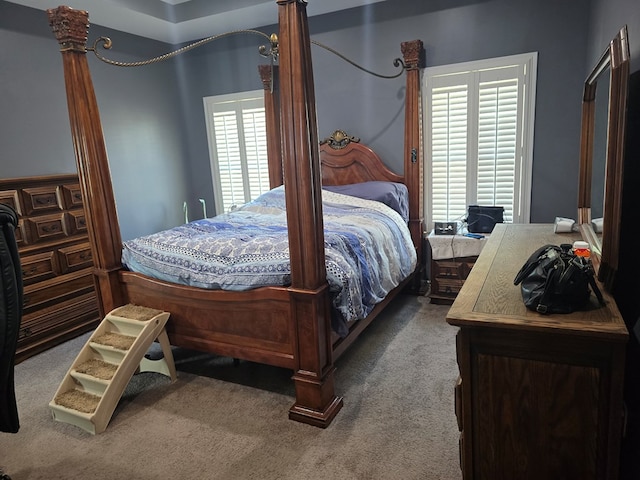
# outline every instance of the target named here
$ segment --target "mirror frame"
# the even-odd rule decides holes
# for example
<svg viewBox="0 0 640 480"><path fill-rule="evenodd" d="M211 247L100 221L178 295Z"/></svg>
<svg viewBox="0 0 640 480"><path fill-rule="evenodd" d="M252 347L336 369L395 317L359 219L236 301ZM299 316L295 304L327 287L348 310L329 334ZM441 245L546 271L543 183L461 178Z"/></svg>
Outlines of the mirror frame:
<svg viewBox="0 0 640 480"><path fill-rule="evenodd" d="M578 223L582 238L590 244L592 261L598 278L607 291L611 291L618 266L619 258L620 228L625 137L630 55L626 24L612 40L596 65L585 81L582 108L580 159L578 199ZM592 227L591 203L596 102L596 90L598 79L608 71L610 75L608 121L604 190L603 221L601 240Z"/></svg>

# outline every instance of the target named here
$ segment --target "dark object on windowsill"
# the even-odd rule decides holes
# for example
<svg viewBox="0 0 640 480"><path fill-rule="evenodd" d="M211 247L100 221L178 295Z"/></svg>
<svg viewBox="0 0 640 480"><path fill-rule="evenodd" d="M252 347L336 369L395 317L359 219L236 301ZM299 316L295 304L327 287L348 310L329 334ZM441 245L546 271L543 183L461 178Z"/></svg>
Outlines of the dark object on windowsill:
<svg viewBox="0 0 640 480"><path fill-rule="evenodd" d="M467 226L467 230L472 233L491 233L496 223L503 223L504 209L502 206L487 206L471 205L468 207Z"/></svg>

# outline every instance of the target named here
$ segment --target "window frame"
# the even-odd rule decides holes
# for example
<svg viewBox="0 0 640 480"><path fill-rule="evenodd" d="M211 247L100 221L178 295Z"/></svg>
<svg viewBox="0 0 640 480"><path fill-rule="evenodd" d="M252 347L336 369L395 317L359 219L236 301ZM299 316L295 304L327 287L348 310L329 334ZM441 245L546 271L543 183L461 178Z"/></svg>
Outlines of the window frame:
<svg viewBox="0 0 640 480"><path fill-rule="evenodd" d="M513 223L529 223L530 219L535 113L536 81L538 52L520 54L425 68L423 78L424 94L423 98L425 157L424 180L426 188L424 190L424 209L426 221L433 223L433 202L431 194L433 190L432 159L433 146L431 133L432 119L432 87L434 78L457 75L462 73L484 71L517 65L520 70L518 86L519 95L522 95L522 113L520 117L520 146L515 166ZM469 110L469 102L473 101L477 102L478 90L481 80L470 85L468 96L475 95L476 100L467 99L467 130L466 149L468 166L470 143L476 143L471 149L477 152L478 137L477 132L477 110L475 118L471 116ZM467 168L466 204L477 204L477 176L478 161ZM476 129L472 139L468 134L470 129ZM476 197L469 198L470 189ZM468 181L471 174L473 181L471 186ZM452 218L448 221L463 220L460 218Z"/></svg>
<svg viewBox="0 0 640 480"><path fill-rule="evenodd" d="M203 97L203 101L211 170L214 194L215 210L216 215L227 212L233 208L235 204L225 209L222 182L214 121L214 115L225 110L223 105L233 105L237 117L243 117L243 103L251 109L260 107L264 110L264 90L252 90L248 91ZM247 143L244 136L245 132L240 126L241 120L238 126L239 143L243 185L243 193L245 203L251 200L250 189L250 183L247 160ZM265 171L260 173L260 177L265 177L268 187L268 164L265 163ZM267 158L266 132L265 130L264 149L261 153ZM265 127L266 125L266 111L265 113Z"/></svg>

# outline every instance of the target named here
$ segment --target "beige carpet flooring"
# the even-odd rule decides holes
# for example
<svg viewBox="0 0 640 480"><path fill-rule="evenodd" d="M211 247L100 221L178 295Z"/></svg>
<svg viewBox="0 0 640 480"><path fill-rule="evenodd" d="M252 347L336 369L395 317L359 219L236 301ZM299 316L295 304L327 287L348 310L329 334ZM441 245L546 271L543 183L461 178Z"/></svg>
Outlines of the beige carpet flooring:
<svg viewBox="0 0 640 480"><path fill-rule="evenodd" d="M335 381L337 394L344 397L344 406L328 429L320 429L288 420L287 413L295 398L289 370L244 362L234 366L233 360L181 349L174 349L178 379L173 385L165 376L150 372L133 376L105 432L94 436L74 426L52 420L48 404L88 334L16 365L16 391L21 427L17 434L0 433L0 467L15 480L163 479L286 480L322 479L461 480L458 458L458 432L454 413L453 388L458 374L455 355L455 329L444 322L448 306L431 305L427 297L401 296L377 319L338 362Z"/></svg>

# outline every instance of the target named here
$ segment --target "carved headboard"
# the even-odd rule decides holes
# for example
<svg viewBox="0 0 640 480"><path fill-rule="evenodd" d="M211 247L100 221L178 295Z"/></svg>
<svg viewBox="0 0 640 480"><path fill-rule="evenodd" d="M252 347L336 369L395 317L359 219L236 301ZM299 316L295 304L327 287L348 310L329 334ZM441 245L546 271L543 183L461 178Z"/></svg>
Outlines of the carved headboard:
<svg viewBox="0 0 640 480"><path fill-rule="evenodd" d="M404 177L397 174L388 169L378 155L369 147L360 143L360 139L349 135L341 130L336 130L333 134L320 142L320 156L322 167L322 185L340 185L370 181L386 181L404 183Z"/></svg>

